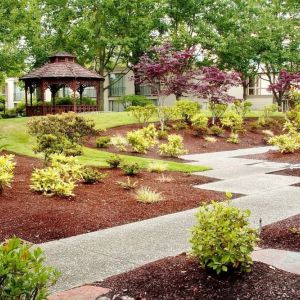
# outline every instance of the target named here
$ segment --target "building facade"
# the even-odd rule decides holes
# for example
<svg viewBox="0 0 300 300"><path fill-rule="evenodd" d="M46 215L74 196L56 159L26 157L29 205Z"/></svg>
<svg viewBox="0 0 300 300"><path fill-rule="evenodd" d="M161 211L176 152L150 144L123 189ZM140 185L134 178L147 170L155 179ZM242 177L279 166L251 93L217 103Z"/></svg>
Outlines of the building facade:
<svg viewBox="0 0 300 300"><path fill-rule="evenodd" d="M131 95L135 93L134 81L132 79L133 75L132 71L117 70L105 77L104 87L106 87L104 93L104 111L123 111L124 109L122 105L118 100L123 96L127 95ZM250 81L247 93L247 100L251 102L253 110L261 110L265 106L273 103L273 98L272 93L267 90L269 84L263 73ZM14 108L19 102L24 101L25 95L24 90L19 83L17 78L7 78L1 92L6 97L7 103L7 108ZM151 87L142 85L140 88L140 94L145 96L155 104L157 104L157 96L151 94ZM233 96L237 99L243 99L243 90L241 86L230 89L229 94ZM83 96L92 98L96 98L96 92L93 86L85 89ZM170 95L164 99L164 105L170 105L174 104L176 100L175 95ZM200 102L205 110L207 106L207 101L195 98L196 97L186 97L186 98ZM72 95L68 88L60 89L59 96L65 96ZM47 101L51 101L51 92L46 89L45 100Z"/></svg>

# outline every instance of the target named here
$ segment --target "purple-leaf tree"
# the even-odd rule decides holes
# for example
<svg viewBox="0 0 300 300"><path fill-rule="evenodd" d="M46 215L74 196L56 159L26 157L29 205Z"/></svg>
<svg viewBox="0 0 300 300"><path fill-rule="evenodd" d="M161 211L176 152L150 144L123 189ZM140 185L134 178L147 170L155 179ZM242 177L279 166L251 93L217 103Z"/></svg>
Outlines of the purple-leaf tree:
<svg viewBox="0 0 300 300"><path fill-rule="evenodd" d="M164 107L165 98L173 93L177 99L187 92L189 91L190 82L193 77L194 72L192 69L192 62L194 58L194 49L189 49L181 51L177 51L169 44L164 45L153 48L152 58L147 53L141 57L138 64L134 68L134 79L137 84L142 84L151 87L152 93L158 97L158 116L160 120L161 130L163 130L166 118L166 115L170 113L168 109Z"/></svg>
<svg viewBox="0 0 300 300"><path fill-rule="evenodd" d="M288 72L284 70L281 70L275 83L270 85L269 84L268 90L272 92L274 97L276 100L279 107L283 106L282 105L282 101L287 97L289 92L291 88L295 88L299 89L300 87L300 72L293 72L295 73Z"/></svg>
<svg viewBox="0 0 300 300"><path fill-rule="evenodd" d="M235 72L226 72L221 70L216 67L205 67L201 69L194 73L193 79L190 83L189 90L190 88L190 93L199 98L203 99L207 99L211 110L213 118L212 123L214 124L217 117L219 117L225 110L228 104L234 101L236 99L228 94L229 89L233 87L241 84L241 78L239 73Z"/></svg>

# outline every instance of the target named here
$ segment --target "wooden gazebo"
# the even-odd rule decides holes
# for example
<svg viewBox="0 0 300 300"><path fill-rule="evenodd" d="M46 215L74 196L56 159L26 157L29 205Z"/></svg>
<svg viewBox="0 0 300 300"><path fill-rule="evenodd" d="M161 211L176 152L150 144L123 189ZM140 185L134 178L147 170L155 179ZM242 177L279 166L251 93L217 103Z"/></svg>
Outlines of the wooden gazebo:
<svg viewBox="0 0 300 300"><path fill-rule="evenodd" d="M104 78L95 72L85 68L77 63L74 55L64 52L59 52L50 57L50 62L20 78L25 84L25 90L26 112L27 116L33 116L59 113L71 111L78 112L86 112L103 110L103 106L100 102L100 82L105 80ZM64 87L68 87L74 92L74 101L73 105L56 105L55 100L58 90ZM77 91L81 101L84 90L87 87L94 87L96 91L96 105L88 105L76 104L75 97ZM36 89L38 92L38 97L41 103L40 105L33 105L32 96ZM51 92L51 104L46 106L45 99L45 92L48 88ZM28 100L28 92L30 96Z"/></svg>

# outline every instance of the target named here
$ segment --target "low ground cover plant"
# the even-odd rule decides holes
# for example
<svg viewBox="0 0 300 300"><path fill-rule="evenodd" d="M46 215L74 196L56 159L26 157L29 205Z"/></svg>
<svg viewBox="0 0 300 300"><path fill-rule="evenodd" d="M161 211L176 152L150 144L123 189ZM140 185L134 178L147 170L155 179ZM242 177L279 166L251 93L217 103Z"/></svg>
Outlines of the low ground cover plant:
<svg viewBox="0 0 300 300"><path fill-rule="evenodd" d="M143 203L148 204L158 202L163 200L161 193L152 190L148 187L142 187L138 189L135 195L137 201Z"/></svg>
<svg viewBox="0 0 300 300"><path fill-rule="evenodd" d="M1 155L0 158L0 194L3 193L4 187L11 187L11 183L13 179L14 175L14 171L16 163L14 161L14 155Z"/></svg>
<svg viewBox="0 0 300 300"><path fill-rule="evenodd" d="M108 148L111 140L112 139L108 136L102 136L104 137L100 137L96 139L96 144L97 148Z"/></svg>
<svg viewBox="0 0 300 300"><path fill-rule="evenodd" d="M141 170L141 166L136 162L124 162L123 164L122 162L121 168L124 172L126 175L131 176L137 175L140 171Z"/></svg>
<svg viewBox="0 0 300 300"><path fill-rule="evenodd" d="M161 173L166 171L168 167L166 163L158 161L153 161L148 164L147 171L152 172Z"/></svg>
<svg viewBox="0 0 300 300"><path fill-rule="evenodd" d="M240 142L239 135L236 133L231 133L227 139L225 140L228 142L234 144L238 144Z"/></svg>
<svg viewBox="0 0 300 300"><path fill-rule="evenodd" d="M192 228L192 237L190 241L191 245L191 255L197 258L200 264L204 268L210 269L218 273L235 271L244 272L250 272L252 263L251 253L259 240L257 231L250 227L249 216L251 215L249 210L243 211L227 202L223 203L212 202L212 204L201 206L196 214L197 221L196 225Z"/></svg>
<svg viewBox="0 0 300 300"><path fill-rule="evenodd" d="M128 176L126 180L124 181L117 181L116 183L121 187L126 190L131 190L136 188L138 184L138 181L134 181Z"/></svg>
<svg viewBox="0 0 300 300"><path fill-rule="evenodd" d="M84 167L82 171L82 179L85 184L94 184L100 182L101 182L107 177L107 173L103 173L92 167Z"/></svg>
<svg viewBox="0 0 300 300"><path fill-rule="evenodd" d="M108 164L110 168L118 168L121 164L123 162L123 158L122 160L121 156L117 155L113 155L111 156L107 159L106 160L106 161Z"/></svg>
<svg viewBox="0 0 300 300"><path fill-rule="evenodd" d="M13 238L0 245L0 299L7 300L13 299L28 300L41 300L46 299L49 294L49 287L55 284L59 276L59 272L53 268L44 266L44 258L42 250L38 248L31 250L28 244L21 242L21 240L17 238Z"/></svg>
<svg viewBox="0 0 300 300"><path fill-rule="evenodd" d="M180 135L172 134L168 136L168 140L167 143L159 145L159 151L160 155L163 155L173 157L177 157L179 156L187 153L187 150L184 149L183 140L182 136Z"/></svg>

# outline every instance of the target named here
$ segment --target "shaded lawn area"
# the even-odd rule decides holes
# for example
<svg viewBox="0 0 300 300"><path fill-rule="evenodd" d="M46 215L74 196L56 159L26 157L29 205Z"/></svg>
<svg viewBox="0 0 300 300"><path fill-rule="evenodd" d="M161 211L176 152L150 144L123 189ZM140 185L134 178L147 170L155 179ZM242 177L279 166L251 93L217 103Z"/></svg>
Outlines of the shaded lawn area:
<svg viewBox="0 0 300 300"><path fill-rule="evenodd" d="M41 157L41 155L36 155L32 150L32 146L35 142L33 138L27 133L26 124L29 118L16 118L12 119L0 119L0 134L3 138L0 142L0 146L5 144L5 149L12 152L33 157ZM110 113L88 114L82 114L87 118L94 120L96 124L96 128L108 128L123 125L136 123L135 119L125 112L119 113ZM79 157L79 161L87 165L92 165L102 167L107 167L106 159L112 155L106 152L88 148L85 147L83 155ZM191 172L203 171L209 168L202 166L196 166L175 162L167 161L168 166L168 170L172 171ZM144 167L146 166L155 159L141 158L132 156L122 155L122 157L127 161L131 161L139 162ZM155 121L154 117L152 121Z"/></svg>

